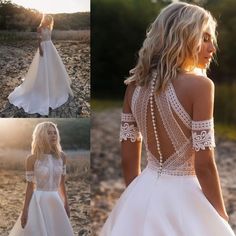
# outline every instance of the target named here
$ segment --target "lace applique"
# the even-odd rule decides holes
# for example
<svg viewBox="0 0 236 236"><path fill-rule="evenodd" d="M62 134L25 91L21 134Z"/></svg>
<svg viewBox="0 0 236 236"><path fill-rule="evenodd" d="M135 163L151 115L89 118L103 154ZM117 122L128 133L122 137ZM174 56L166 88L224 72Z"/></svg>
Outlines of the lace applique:
<svg viewBox="0 0 236 236"><path fill-rule="evenodd" d="M34 182L34 171L26 171L25 173L26 181L30 182Z"/></svg>
<svg viewBox="0 0 236 236"><path fill-rule="evenodd" d="M123 140L127 141L129 138L131 142L140 141L142 140L142 138L141 134L138 129L135 119L131 113L122 113L121 116L121 121L120 136L120 142ZM133 124L130 124L131 123Z"/></svg>
<svg viewBox="0 0 236 236"><path fill-rule="evenodd" d="M63 165L63 169L62 174L63 175L65 176L66 174L66 165Z"/></svg>
<svg viewBox="0 0 236 236"><path fill-rule="evenodd" d="M131 125L127 124L129 123L123 123L125 124L121 125L120 134L120 141L125 140L126 142L129 138L131 142L140 141L141 141L141 136L140 131L139 133L137 126L136 128L133 124Z"/></svg>
<svg viewBox="0 0 236 236"><path fill-rule="evenodd" d="M211 149L216 146L215 145L214 128L214 124L213 119L209 119L211 120L199 121L192 121L192 134L193 144L193 148L195 151L204 150L207 148Z"/></svg>

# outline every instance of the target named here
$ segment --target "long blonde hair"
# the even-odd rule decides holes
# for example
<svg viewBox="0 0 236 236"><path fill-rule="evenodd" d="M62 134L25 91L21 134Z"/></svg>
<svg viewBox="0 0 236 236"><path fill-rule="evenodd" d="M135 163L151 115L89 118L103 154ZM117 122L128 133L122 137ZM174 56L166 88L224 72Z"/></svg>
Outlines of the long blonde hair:
<svg viewBox="0 0 236 236"><path fill-rule="evenodd" d="M216 45L216 34L215 36L216 21L208 11L198 6L181 2L177 3L172 3L162 10L159 15L153 23L147 33L142 47L139 51L139 58L136 66L130 72L130 77L125 80L126 85L127 84L135 80L137 85L143 86L147 86L151 79L151 74L154 68L157 72L156 83L156 91L158 92L164 89L169 81L176 77L179 71L184 65L186 59L190 58L196 66L198 59L198 54L201 48L201 44L203 39L203 33L206 27L209 27L213 33L212 37Z"/></svg>
<svg viewBox="0 0 236 236"><path fill-rule="evenodd" d="M59 158L61 157L61 153L62 149L60 143L60 137L58 129L56 125L52 122L43 122L38 124L37 124L33 132L32 138L31 149L31 154L35 155L37 157L35 158L41 159L43 155L46 151L50 150L54 157ZM48 136L48 129L52 127L56 130L57 136L57 140L56 144L52 146L49 141Z"/></svg>
<svg viewBox="0 0 236 236"><path fill-rule="evenodd" d="M45 22L48 22L47 26L49 26L49 29L52 30L54 25L54 20L52 16L51 15L43 14L43 16L41 20L40 24L38 28L42 27Z"/></svg>

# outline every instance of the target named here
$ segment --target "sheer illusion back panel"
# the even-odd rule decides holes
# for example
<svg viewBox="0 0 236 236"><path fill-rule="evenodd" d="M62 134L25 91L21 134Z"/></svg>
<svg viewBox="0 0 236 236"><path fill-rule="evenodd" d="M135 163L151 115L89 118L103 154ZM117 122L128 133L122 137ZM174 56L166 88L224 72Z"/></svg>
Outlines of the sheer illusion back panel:
<svg viewBox="0 0 236 236"><path fill-rule="evenodd" d="M163 124L162 119L158 111L157 106L154 106L154 110L156 121L155 119L157 129L158 137L160 144L161 154L162 152L163 158L163 162L175 152L175 149L165 129ZM147 111L146 125L147 139L147 147L153 156L159 160L160 160L158 153L153 126L152 123L151 113L150 106L150 102L149 100Z"/></svg>
<svg viewBox="0 0 236 236"><path fill-rule="evenodd" d="M194 153L192 148L191 127L192 123L191 118L180 103L177 97L173 86L170 81L167 85L165 90L155 95L154 104L155 123L157 128L157 132L160 144L160 148L163 156L163 173L174 175L195 175L194 166ZM146 148L148 163L150 167L155 169L160 167L159 157L156 144L150 109L150 96L151 86L150 83L147 87L143 86L136 86L132 96L131 107L132 113L135 119L139 131L142 135L144 143Z"/></svg>
<svg viewBox="0 0 236 236"><path fill-rule="evenodd" d="M164 160L166 160L180 149L182 145L188 141L191 137L191 131L190 127L187 127L179 117L179 114L175 112L173 107L177 104L172 104L170 97L165 95L170 93L165 91L160 94L157 94L155 98L155 107L154 105L155 121L156 125L160 142L160 145ZM134 112L137 119L141 122L137 122L144 137L144 141L147 148L151 153L154 156L159 159L158 153L157 151L155 137L152 122L149 97L149 93L145 94L148 90L144 88L137 87L133 95L132 101ZM139 90L138 95L136 94L136 90Z"/></svg>

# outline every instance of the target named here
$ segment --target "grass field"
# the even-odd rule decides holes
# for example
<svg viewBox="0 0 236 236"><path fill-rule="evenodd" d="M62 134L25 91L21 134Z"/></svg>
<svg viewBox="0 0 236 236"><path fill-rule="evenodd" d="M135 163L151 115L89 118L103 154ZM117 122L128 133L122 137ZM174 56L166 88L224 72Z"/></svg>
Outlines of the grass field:
<svg viewBox="0 0 236 236"><path fill-rule="evenodd" d="M65 31L57 30L53 30L52 35L52 39L59 40L77 40L81 42L90 42L90 30L79 30L77 31L73 30ZM5 41L29 40L37 40L37 33L35 32L26 32L8 31L0 31L0 41Z"/></svg>

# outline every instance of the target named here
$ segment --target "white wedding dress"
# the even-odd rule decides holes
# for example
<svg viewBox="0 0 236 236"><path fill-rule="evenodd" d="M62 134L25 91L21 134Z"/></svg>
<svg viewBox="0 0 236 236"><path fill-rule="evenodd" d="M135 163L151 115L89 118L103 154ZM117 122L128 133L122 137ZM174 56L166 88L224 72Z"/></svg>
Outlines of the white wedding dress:
<svg viewBox="0 0 236 236"><path fill-rule="evenodd" d="M43 56L40 56L39 49L37 51L22 84L14 89L14 90L8 97L10 103L20 108L23 108L25 112L31 114L38 113L41 115L48 115L50 106L53 110L65 103L68 99L69 95L73 96L73 93L70 87L71 82L61 59L56 49L51 40L51 30L42 28L40 36L42 41L41 45L43 52Z"/></svg>
<svg viewBox="0 0 236 236"><path fill-rule="evenodd" d="M36 186L29 204L28 218L27 223L24 229L21 226L20 215L9 235L10 236L74 236L73 231L69 219L65 210L63 202L59 194L58 190L61 178L61 175L65 175L65 168L61 159L57 159L50 155L45 155L42 160L36 160L34 167L34 171L26 171L26 177L27 181L33 181Z"/></svg>
<svg viewBox="0 0 236 236"><path fill-rule="evenodd" d="M148 88L136 86L132 95L132 100L129 109L123 111L122 118L120 139L124 142L127 140L134 142L142 138L146 148L148 165L128 186L120 198L110 214L99 235L102 236L233 236L235 235L229 224L220 216L204 195L195 173L194 166L194 149L197 151L201 149L210 148L214 148L214 138L213 119L204 121L192 121L191 118L179 101L174 89L174 85L170 82L165 91L155 96L154 102L158 134L160 138L160 145L164 159L161 175L160 172L160 164L157 158L158 153L155 145L155 138L151 118L149 97L151 93L151 85Z"/></svg>

